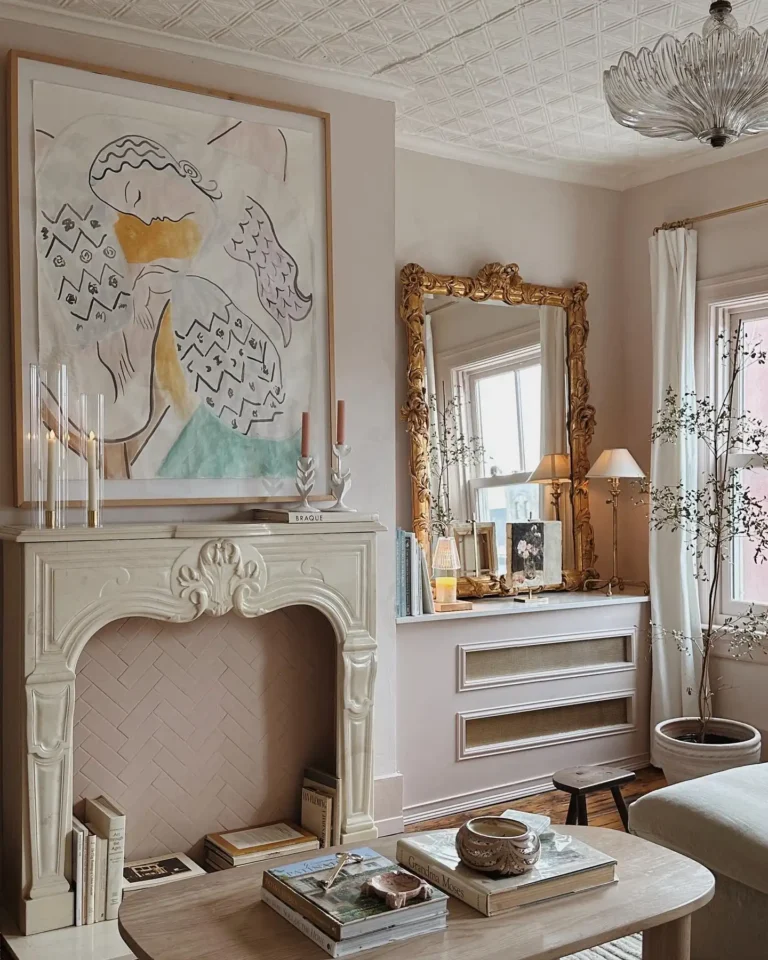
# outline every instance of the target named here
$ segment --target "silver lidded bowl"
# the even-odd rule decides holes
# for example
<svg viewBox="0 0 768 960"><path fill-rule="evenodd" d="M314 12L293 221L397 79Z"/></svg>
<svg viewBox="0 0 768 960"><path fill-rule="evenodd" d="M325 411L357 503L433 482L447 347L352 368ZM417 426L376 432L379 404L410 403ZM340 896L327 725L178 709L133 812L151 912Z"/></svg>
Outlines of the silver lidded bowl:
<svg viewBox="0 0 768 960"><path fill-rule="evenodd" d="M473 870L500 876L510 876L521 875L533 869L542 854L539 836L523 822L501 817L486 816L471 819L460 828L456 837L457 853L463 864Z"/></svg>

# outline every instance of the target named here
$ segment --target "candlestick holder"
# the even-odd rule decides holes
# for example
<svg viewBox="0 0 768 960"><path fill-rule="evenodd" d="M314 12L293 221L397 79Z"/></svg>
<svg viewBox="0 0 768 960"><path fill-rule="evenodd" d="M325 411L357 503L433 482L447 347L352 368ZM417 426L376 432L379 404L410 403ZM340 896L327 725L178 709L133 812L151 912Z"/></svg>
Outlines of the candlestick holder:
<svg viewBox="0 0 768 960"><path fill-rule="evenodd" d="M308 513L320 513L318 509L309 503L308 498L314 486L316 471L314 458L310 456L305 457L301 456L297 461L297 467L296 488L302 500L297 504L294 504L289 508L290 512Z"/></svg>
<svg viewBox="0 0 768 960"><path fill-rule="evenodd" d="M88 394L84 393L80 395L79 412L79 462L85 525L90 528L96 528L102 526L102 510L104 495L104 396L100 394Z"/></svg>
<svg viewBox="0 0 768 960"><path fill-rule="evenodd" d="M336 469L331 471L331 489L336 501L331 507L327 508L325 512L357 512L355 508L350 507L344 503L344 498L351 486L351 470L343 467L343 461L351 454L351 446L347 444L337 443L333 447L337 462Z"/></svg>
<svg viewBox="0 0 768 960"><path fill-rule="evenodd" d="M39 528L62 528L66 526L66 507L68 499L67 454L69 442L68 385L66 366L61 364L43 365L31 364L29 368L29 402L28 463L30 483L29 492L33 525Z"/></svg>

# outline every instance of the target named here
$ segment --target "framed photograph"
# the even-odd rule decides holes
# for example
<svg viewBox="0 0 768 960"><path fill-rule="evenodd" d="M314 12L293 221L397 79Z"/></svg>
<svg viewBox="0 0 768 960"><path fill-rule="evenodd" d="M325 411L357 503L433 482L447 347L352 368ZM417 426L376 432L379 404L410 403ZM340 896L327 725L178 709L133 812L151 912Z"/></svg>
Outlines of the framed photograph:
<svg viewBox="0 0 768 960"><path fill-rule="evenodd" d="M329 490L333 398L329 121L323 113L61 60L11 53L10 58L10 123L17 503L33 499L23 448L31 427L27 385L29 365L67 364L71 437L79 434L76 410L81 392L105 396L105 499L107 503L233 502L294 497L302 412L310 410L318 494ZM79 476L76 445L71 444L69 477ZM43 404L55 412L57 400L50 392Z"/></svg>
<svg viewBox="0 0 768 960"><path fill-rule="evenodd" d="M507 523L507 582L521 589L555 587L562 583L562 525L560 521L529 521Z"/></svg>
<svg viewBox="0 0 768 960"><path fill-rule="evenodd" d="M498 559L495 536L495 524L491 522L477 522L473 523L456 523L453 527L454 537L457 544L461 565L460 576L495 576L498 572Z"/></svg>

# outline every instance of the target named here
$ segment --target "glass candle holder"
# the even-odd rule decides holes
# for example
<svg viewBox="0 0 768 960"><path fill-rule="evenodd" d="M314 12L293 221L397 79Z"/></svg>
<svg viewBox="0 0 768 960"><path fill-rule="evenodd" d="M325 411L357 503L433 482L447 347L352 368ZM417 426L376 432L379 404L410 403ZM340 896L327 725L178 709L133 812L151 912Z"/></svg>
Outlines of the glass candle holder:
<svg viewBox="0 0 768 960"><path fill-rule="evenodd" d="M30 426L28 437L28 457L33 524L52 529L66 527L66 507L68 499L68 449L69 443L68 390L66 366L61 364L47 366L32 364L29 369Z"/></svg>
<svg viewBox="0 0 768 960"><path fill-rule="evenodd" d="M455 603L457 599L457 575L460 565L458 550L455 540L451 537L440 537L436 544L433 556L433 572L435 580L435 598L437 603Z"/></svg>
<svg viewBox="0 0 768 960"><path fill-rule="evenodd" d="M85 513L85 526L92 528L100 527L102 523L102 511L104 495L104 396L100 394L84 394L80 394L79 413L80 441L79 446L81 475Z"/></svg>

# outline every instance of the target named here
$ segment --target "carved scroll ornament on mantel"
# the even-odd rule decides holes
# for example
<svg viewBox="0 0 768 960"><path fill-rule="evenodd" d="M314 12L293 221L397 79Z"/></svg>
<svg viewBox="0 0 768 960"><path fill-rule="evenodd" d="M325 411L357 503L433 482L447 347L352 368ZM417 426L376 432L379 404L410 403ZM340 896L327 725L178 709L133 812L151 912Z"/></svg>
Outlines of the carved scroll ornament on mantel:
<svg viewBox="0 0 768 960"><path fill-rule="evenodd" d="M202 548L191 547L182 554L172 573L173 590L184 600L189 600L197 609L198 615L221 616L233 610L241 616L254 615L247 607L248 602L261 592L265 581L266 570L262 555L250 545L241 546L232 540L220 539L207 541Z"/></svg>

